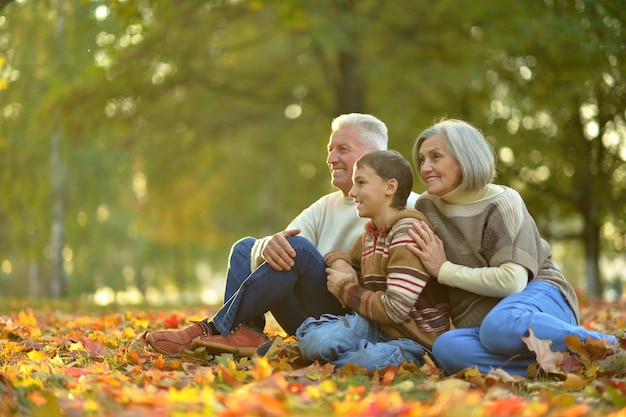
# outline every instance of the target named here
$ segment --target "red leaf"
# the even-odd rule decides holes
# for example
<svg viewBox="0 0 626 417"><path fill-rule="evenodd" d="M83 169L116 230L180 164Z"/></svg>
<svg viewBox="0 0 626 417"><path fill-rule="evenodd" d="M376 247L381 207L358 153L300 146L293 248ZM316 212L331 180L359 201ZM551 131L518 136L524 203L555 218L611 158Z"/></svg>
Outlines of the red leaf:
<svg viewBox="0 0 626 417"><path fill-rule="evenodd" d="M164 324L165 328L170 329L174 329L178 328L180 322L179 317L175 314L173 314L168 317L164 319Z"/></svg>
<svg viewBox="0 0 626 417"><path fill-rule="evenodd" d="M569 373L572 372L576 372L582 369L579 358L577 356L571 355L567 355L567 356L563 361L561 366L563 370L564 371Z"/></svg>

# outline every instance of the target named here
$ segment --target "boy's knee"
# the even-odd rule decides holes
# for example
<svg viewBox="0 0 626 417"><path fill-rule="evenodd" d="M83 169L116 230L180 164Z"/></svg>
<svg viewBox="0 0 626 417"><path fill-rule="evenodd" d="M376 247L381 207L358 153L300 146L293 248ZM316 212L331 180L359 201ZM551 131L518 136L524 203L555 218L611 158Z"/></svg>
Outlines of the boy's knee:
<svg viewBox="0 0 626 417"><path fill-rule="evenodd" d="M330 360L334 348L331 344L331 339L329 339L328 334L324 332L320 332L314 330L298 336L298 345L300 352L305 360L309 362L320 361L326 362Z"/></svg>
<svg viewBox="0 0 626 417"><path fill-rule="evenodd" d="M304 359L311 362L316 361L329 362L336 359L341 344L346 342L337 335L342 335L341 328L344 324L340 316L333 316L327 315L319 319L315 319L311 317L305 320L297 330L296 335L298 339L298 347Z"/></svg>

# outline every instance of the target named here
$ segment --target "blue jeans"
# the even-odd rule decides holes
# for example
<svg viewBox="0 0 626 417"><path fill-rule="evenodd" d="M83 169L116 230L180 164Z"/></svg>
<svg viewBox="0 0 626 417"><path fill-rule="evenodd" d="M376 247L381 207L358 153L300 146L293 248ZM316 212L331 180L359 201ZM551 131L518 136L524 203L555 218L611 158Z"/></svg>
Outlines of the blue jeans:
<svg viewBox="0 0 626 417"><path fill-rule="evenodd" d="M317 361L321 363L331 363L338 367L351 363L369 370L381 369L407 361L421 363L426 351L421 345L409 339L391 339L380 330L378 323L369 320L357 313L352 313L341 316L330 314L324 314L318 319L311 317L306 319L296 332L298 339L298 345L303 358L310 363Z"/></svg>
<svg viewBox="0 0 626 417"><path fill-rule="evenodd" d="M294 236L287 239L296 252L295 264L290 271L276 271L265 262L254 271L250 272L250 254L254 238L245 238L236 243L231 250L228 269L224 304L211 320L221 333L225 334L238 324L248 323L262 330L264 322L263 314L270 311L287 334L293 334L301 323L309 316L318 317L325 313L335 313L340 314L345 312L340 303L326 288L326 267L323 257L309 240L299 236Z"/></svg>
<svg viewBox="0 0 626 417"><path fill-rule="evenodd" d="M454 374L468 367L477 366L480 371L486 373L495 368L502 368L511 374L527 376L527 366L536 361L535 353L529 350L521 337L529 335L528 329L532 328L534 335L539 339L552 341L551 350L556 351L567 351L564 340L568 336L576 335L583 341L588 338L605 339L617 344L617 337L591 331L577 325L575 316L571 308L557 287L547 282L531 281L522 292L508 296L498 303L485 318L480 327L455 329L442 334L434 343L433 354L440 367L450 374Z"/></svg>

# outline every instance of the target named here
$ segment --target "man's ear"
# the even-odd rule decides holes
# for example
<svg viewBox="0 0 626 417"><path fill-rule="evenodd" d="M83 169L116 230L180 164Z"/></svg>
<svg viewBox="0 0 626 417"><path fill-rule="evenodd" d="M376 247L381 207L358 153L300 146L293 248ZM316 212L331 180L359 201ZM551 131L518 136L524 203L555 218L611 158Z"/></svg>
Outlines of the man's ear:
<svg viewBox="0 0 626 417"><path fill-rule="evenodd" d="M397 192L398 188L398 184L397 179L394 178L387 180L387 184L386 195L391 196L395 194Z"/></svg>

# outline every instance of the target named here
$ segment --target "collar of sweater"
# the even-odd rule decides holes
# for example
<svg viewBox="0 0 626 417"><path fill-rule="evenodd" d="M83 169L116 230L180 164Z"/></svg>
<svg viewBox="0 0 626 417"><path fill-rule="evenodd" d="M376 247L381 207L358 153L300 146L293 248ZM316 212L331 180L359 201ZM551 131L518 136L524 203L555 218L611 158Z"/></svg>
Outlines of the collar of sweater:
<svg viewBox="0 0 626 417"><path fill-rule="evenodd" d="M367 222L365 226L365 231L369 233L374 233L378 234L382 230L390 230L395 223L400 219L409 217L414 218L419 221L423 219L423 215L419 212L413 208L406 208L401 210L390 218L388 222L383 227L379 229L375 228L372 221Z"/></svg>
<svg viewBox="0 0 626 417"><path fill-rule="evenodd" d="M503 192L503 188L494 184L490 184L477 191L461 191L458 187L448 193L441 196L441 200L449 204L463 204L470 203L490 198Z"/></svg>

